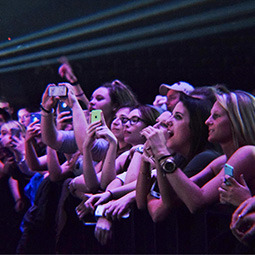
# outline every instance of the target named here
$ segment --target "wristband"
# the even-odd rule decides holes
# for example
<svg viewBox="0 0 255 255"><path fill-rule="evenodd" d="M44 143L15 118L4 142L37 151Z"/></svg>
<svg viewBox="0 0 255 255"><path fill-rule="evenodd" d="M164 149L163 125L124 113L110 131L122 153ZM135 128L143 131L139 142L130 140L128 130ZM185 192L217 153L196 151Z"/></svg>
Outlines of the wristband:
<svg viewBox="0 0 255 255"><path fill-rule="evenodd" d="M159 162L164 159L168 157L169 157L173 156L170 154L169 155L165 155L159 158L158 161Z"/></svg>
<svg viewBox="0 0 255 255"><path fill-rule="evenodd" d="M42 110L47 113L52 113L54 111L52 109L50 110L45 109L42 105L41 103L40 106L41 110Z"/></svg>
<svg viewBox="0 0 255 255"><path fill-rule="evenodd" d="M113 193L109 190L106 191L110 193L110 198L108 199L112 200L113 198Z"/></svg>
<svg viewBox="0 0 255 255"><path fill-rule="evenodd" d="M76 81L72 83L69 83L73 86L76 86L80 84L78 83L80 82Z"/></svg>

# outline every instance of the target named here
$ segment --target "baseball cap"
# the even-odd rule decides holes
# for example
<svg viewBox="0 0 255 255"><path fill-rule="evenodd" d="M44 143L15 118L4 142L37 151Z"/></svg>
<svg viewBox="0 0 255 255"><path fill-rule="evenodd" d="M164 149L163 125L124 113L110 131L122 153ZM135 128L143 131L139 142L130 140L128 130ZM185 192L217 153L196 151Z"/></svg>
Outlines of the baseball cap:
<svg viewBox="0 0 255 255"><path fill-rule="evenodd" d="M178 81L180 82L175 83L172 85L165 84L161 84L159 88L159 93L162 95L167 95L168 90L173 90L182 92L188 95L194 90L194 87L188 83L183 81Z"/></svg>

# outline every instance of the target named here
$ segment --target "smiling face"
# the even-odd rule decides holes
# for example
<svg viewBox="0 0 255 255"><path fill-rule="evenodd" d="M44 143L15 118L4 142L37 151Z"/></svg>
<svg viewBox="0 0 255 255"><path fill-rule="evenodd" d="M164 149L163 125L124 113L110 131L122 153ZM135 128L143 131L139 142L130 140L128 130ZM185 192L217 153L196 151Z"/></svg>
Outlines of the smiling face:
<svg viewBox="0 0 255 255"><path fill-rule="evenodd" d="M124 138L125 142L131 144L132 146L144 143L145 142L145 138L140 135L140 131L147 126L146 125L142 120L139 120L138 122L133 125L132 126L129 120L125 125L124 130ZM130 119L135 118L143 118L141 117L141 113L138 109L134 109L128 114L128 118Z"/></svg>
<svg viewBox="0 0 255 255"><path fill-rule="evenodd" d="M209 131L208 141L212 142L213 143L217 143L222 144L227 143L233 140L232 135L231 127L231 123L227 113L225 109L216 101L212 108L211 113L211 114L205 123L208 127Z"/></svg>
<svg viewBox="0 0 255 255"><path fill-rule="evenodd" d="M190 116L188 111L186 107L185 108L183 104L184 103L180 102L175 106L172 116L170 118L167 123L168 125L168 132L169 136L166 144L168 148L169 149L174 152L179 153L184 156L187 156L189 152L191 144L191 133L189 125L190 121Z"/></svg>
<svg viewBox="0 0 255 255"><path fill-rule="evenodd" d="M124 139L124 124L122 124L122 120L123 118L127 118L129 113L130 113L130 109L128 108L120 108L122 109L118 110L111 124L111 130L112 132L118 140L119 141L123 141Z"/></svg>
<svg viewBox="0 0 255 255"><path fill-rule="evenodd" d="M94 91L92 95L91 99L89 103L89 111L97 109L101 109L103 111L104 117L107 123L112 116L112 104L108 89L104 87L100 87Z"/></svg>

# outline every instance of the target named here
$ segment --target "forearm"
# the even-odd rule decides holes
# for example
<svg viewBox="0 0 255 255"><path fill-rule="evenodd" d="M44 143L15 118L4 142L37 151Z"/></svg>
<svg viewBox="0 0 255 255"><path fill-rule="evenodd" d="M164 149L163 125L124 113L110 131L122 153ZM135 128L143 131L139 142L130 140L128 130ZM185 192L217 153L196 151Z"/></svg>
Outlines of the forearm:
<svg viewBox="0 0 255 255"><path fill-rule="evenodd" d="M117 199L123 196L132 191L135 191L136 185L137 180L136 182L136 180L132 182L122 186L111 189L110 190L112 194L113 198L111 199Z"/></svg>
<svg viewBox="0 0 255 255"><path fill-rule="evenodd" d="M44 156L39 159L37 155L33 145L31 141L26 141L25 144L25 158L29 168L34 171L45 170L47 169L47 164L46 157Z"/></svg>
<svg viewBox="0 0 255 255"><path fill-rule="evenodd" d="M98 191L100 187L100 185L93 163L91 152L89 148L84 148L83 154L84 152L83 159L83 172L84 180L89 192L94 193Z"/></svg>
<svg viewBox="0 0 255 255"><path fill-rule="evenodd" d="M145 209L147 206L147 196L150 191L151 185L151 181L152 181L151 177L150 164L147 162L145 162L142 160L138 177L137 181L136 190L136 201L138 209Z"/></svg>
<svg viewBox="0 0 255 255"><path fill-rule="evenodd" d="M54 121L54 118L53 113L45 113L43 110L41 113L42 118L41 119L41 133L43 142L47 145L56 150L57 150L61 147L62 143L61 136L57 129L56 128Z"/></svg>
<svg viewBox="0 0 255 255"><path fill-rule="evenodd" d="M75 137L76 142L78 147L81 152L83 152L83 144L86 137L87 121L83 111L81 107L78 102L77 100L73 105L72 109L73 113L73 126Z"/></svg>
<svg viewBox="0 0 255 255"><path fill-rule="evenodd" d="M100 186L102 190L105 190L107 186L111 181L115 179L116 175L115 162L117 150L117 144L115 143L110 143L106 156L103 163L101 178L100 182Z"/></svg>
<svg viewBox="0 0 255 255"><path fill-rule="evenodd" d="M75 86L73 86L75 94L78 100L83 102L87 108L88 110L89 105L89 101L87 97L84 92L79 83Z"/></svg>
<svg viewBox="0 0 255 255"><path fill-rule="evenodd" d="M9 179L9 186L12 194L15 201L19 201L17 200L21 199L21 195L19 191L18 185L18 181L14 179L11 176Z"/></svg>

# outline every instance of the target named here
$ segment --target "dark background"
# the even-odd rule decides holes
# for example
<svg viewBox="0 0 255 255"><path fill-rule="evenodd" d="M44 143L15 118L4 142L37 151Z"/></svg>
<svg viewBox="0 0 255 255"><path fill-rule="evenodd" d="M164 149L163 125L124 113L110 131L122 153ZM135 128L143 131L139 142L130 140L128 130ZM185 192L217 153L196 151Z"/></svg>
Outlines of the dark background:
<svg viewBox="0 0 255 255"><path fill-rule="evenodd" d="M131 14L145 10L155 10L161 5L182 3L186 5L179 9L162 12L157 15L150 15L146 18L130 22L123 25L107 28L97 32L93 32L38 47L25 49L19 52L14 51L0 56L0 95L9 98L17 109L24 106L38 106L43 92L48 83L62 81L57 73L59 64L56 59L63 55L67 56L88 98L96 87L107 81L118 79L129 85L137 95L141 103L152 103L158 91L158 87L162 83L172 84L181 80L189 82L194 86L213 85L219 83L224 83L231 89L241 89L251 92L254 88L254 50L255 26L253 22L255 14L255 1L182 1L155 1L143 9L142 7L126 13ZM46 31L55 26L92 16L101 12L130 3L147 2L145 1L94 0L93 1L81 0L1 0L0 5L0 20L1 24L0 47L0 53L5 50L25 47L28 42L15 44L16 40L25 35L32 35L39 31ZM46 56L37 59L37 66L30 68L21 68L17 65L12 65L5 62L12 58L26 56L26 54L36 54L41 51L49 50L90 40L120 33L124 34L139 28L155 25L167 22L171 25L177 20L181 21L189 17L195 17L204 13L205 18L214 12L219 15L221 10L225 10L222 17L212 21L207 21L202 18L200 22L153 33L120 42L116 41L100 46L93 45L86 49L58 54L54 55L55 61L47 62L50 58ZM99 50L105 47L112 47L123 45L122 50L82 57L82 53ZM230 12L232 7L241 8L238 4L245 4L250 7L248 11L241 10L231 17ZM150 45L139 45L144 40L149 40L162 37L162 40ZM203 30L199 33L184 37L182 33L188 33L195 30ZM105 24L110 19L106 18L89 24ZM173 35L182 35L176 39L164 40L166 36ZM225 24L230 24L232 28L223 30L219 27ZM113 17L120 18L125 18L125 13ZM125 43L132 45L131 50L129 47L125 48ZM11 71L4 68L14 66ZM241 21L244 25L235 27ZM30 62L23 60L20 64ZM86 27L79 25L75 28Z"/></svg>

